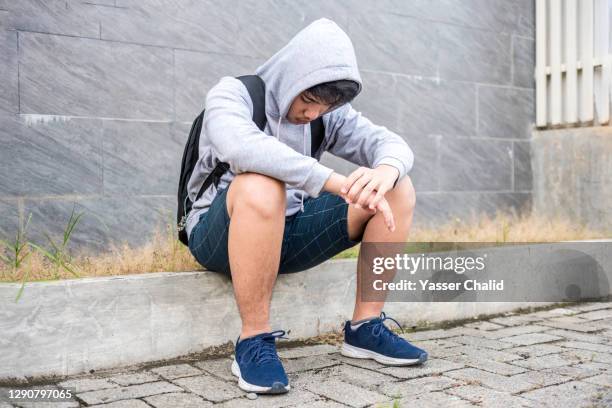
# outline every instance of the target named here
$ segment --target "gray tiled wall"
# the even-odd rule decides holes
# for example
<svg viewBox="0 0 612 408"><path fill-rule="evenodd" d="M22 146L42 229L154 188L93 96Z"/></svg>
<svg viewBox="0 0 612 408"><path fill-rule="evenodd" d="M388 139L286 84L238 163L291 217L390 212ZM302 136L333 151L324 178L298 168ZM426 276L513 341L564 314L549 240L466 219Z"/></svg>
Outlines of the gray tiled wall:
<svg viewBox="0 0 612 408"><path fill-rule="evenodd" d="M101 0L0 0L0 235L7 238L31 212L30 237L44 243L44 233L59 234L73 209L86 212L72 242L76 248L102 250L121 239L137 245L150 240L154 228L173 220L176 186L182 150L192 118L200 112L207 91L221 76L250 73L301 28L320 16L333 19L349 33L356 50L366 89L353 104L375 123L383 124L402 135L416 152L415 166L411 174L418 192L416 224L428 224L504 208L519 208L530 203L532 187L530 131L533 120L534 11L532 0L450 0L316 1ZM353 165L327 155L323 161L343 172L351 171Z"/></svg>

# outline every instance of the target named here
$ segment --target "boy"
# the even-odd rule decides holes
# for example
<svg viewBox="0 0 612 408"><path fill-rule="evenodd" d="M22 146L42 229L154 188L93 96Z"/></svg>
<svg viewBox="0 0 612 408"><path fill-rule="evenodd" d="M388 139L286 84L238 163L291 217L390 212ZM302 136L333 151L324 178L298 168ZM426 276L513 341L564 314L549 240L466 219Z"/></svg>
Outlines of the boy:
<svg viewBox="0 0 612 408"><path fill-rule="evenodd" d="M231 167L221 178L217 188L211 187L195 202L187 220L190 252L206 269L230 275L243 327L237 341L232 371L239 378L239 387L246 391L262 393L284 393L291 387L275 349L275 341L284 331L272 331L269 322L270 299L277 274L304 271L361 242L405 242L411 224L416 195L407 173L412 168L413 154L402 138L383 127L374 125L348 104L361 91L361 81L352 44L347 35L332 21L321 18L303 29L283 48L255 71L266 84L265 110L267 123L263 133L252 120L253 104L245 86L235 78L225 77L208 92L199 149L200 159L188 184L190 198L194 199L203 181L218 162L226 162ZM388 318L381 312L384 302L362 302L358 288L352 321L345 322L345 339L341 353L350 357L374 359L384 364L401 365L419 364L427 360L427 353L398 336L382 323ZM317 162L324 150L362 166L346 178ZM325 137L319 149L311 154L310 121L323 118Z"/></svg>

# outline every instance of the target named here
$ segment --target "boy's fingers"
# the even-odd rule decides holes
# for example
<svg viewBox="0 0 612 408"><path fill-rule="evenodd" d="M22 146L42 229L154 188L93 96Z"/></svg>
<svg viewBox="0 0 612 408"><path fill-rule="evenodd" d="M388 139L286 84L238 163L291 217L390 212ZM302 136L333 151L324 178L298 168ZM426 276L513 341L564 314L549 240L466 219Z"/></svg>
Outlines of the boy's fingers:
<svg viewBox="0 0 612 408"><path fill-rule="evenodd" d="M362 176L365 171L365 169L360 167L351 173L347 178L341 189L341 193L345 193L344 194L348 193L351 188L356 180Z"/></svg>
<svg viewBox="0 0 612 408"><path fill-rule="evenodd" d="M369 204L369 208L376 208L381 200L384 198L385 191L383 190L378 190L374 196L371 200Z"/></svg>
<svg viewBox="0 0 612 408"><path fill-rule="evenodd" d="M365 208L371 203L372 199L375 194L376 185L371 180L363 189L360 194L357 200L358 204ZM372 209L375 207L370 205L369 208Z"/></svg>
<svg viewBox="0 0 612 408"><path fill-rule="evenodd" d="M382 211L383 217L384 219L388 229L392 232L395 230L395 226L394 219L391 209L387 201L386 200L382 200L379 204L378 208Z"/></svg>
<svg viewBox="0 0 612 408"><path fill-rule="evenodd" d="M351 202L355 203L364 186L369 183L370 179L369 175L364 174L364 175L355 181L347 194L348 195Z"/></svg>

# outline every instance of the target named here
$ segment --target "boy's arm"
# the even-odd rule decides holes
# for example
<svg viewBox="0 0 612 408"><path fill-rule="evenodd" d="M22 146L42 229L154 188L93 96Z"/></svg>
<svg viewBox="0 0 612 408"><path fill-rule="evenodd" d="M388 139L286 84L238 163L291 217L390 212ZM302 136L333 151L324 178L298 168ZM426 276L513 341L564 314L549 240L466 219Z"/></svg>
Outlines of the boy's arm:
<svg viewBox="0 0 612 408"><path fill-rule="evenodd" d="M227 162L234 173L255 172L269 176L306 191L310 196L317 197L333 170L321 164L314 158L302 155L272 136L260 131L252 120L252 102L245 86L237 78L225 77L209 91L206 100L206 108L203 125L203 136L210 144L219 159L223 162Z"/></svg>
<svg viewBox="0 0 612 408"><path fill-rule="evenodd" d="M412 151L404 140L398 135L384 127L375 125L352 108L349 103L327 115L326 130L330 132L330 142L326 148L331 153L364 167L357 168L347 179L340 191L348 196L349 202L356 203L357 207L368 205L373 208L381 201L387 191L394 187L399 180L405 176L412 167L414 159ZM375 198L371 198L372 192L377 192Z"/></svg>
<svg viewBox="0 0 612 408"><path fill-rule="evenodd" d="M364 167L375 168L381 165L388 165L397 169L398 173L397 181L405 176L412 167L414 159L413 152L401 137L383 126L376 125L356 111L350 104L346 104L327 115L325 126L331 137L331 141L327 149L330 153Z"/></svg>

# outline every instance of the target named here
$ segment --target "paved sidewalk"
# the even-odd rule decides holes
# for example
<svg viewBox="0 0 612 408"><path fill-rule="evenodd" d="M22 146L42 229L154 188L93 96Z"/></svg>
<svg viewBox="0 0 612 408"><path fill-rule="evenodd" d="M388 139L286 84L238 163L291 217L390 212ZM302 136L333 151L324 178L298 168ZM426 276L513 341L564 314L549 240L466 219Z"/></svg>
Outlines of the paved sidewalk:
<svg viewBox="0 0 612 408"><path fill-rule="evenodd" d="M494 407L612 407L612 302L584 304L520 315L512 315L472 323L446 330L422 331L405 335L415 344L429 351L430 360L422 367L386 367L370 360L353 360L340 355L336 346L324 344L281 350L280 354L290 378L292 390L283 396L260 396L255 399L238 389L230 370L230 358L188 362L132 371L127 370L70 379L52 386L77 388L77 400L52 407L97 406L109 408L153 407L160 408L191 407L346 407L392 407L394 403L402 407L447 407L481 406Z"/></svg>

